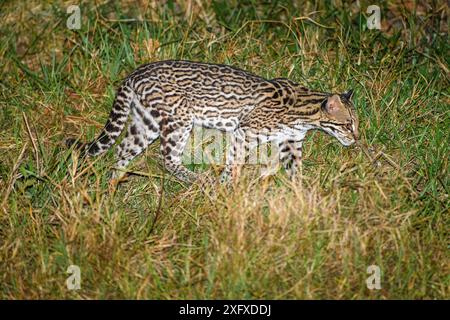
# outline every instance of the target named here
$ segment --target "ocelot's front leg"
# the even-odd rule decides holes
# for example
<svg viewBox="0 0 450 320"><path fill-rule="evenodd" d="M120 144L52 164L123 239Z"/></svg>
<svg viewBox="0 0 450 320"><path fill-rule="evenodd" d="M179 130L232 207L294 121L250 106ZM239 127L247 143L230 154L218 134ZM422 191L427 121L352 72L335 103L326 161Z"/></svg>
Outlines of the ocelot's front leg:
<svg viewBox="0 0 450 320"><path fill-rule="evenodd" d="M113 171L112 178L113 182L119 182L125 174L125 169L129 162L131 161L145 150L147 146L155 141L159 135L159 129L154 119L150 115L143 112L143 106L135 104L132 110L132 120L128 127L127 133L126 135L116 150L116 156L117 162L115 166L115 170Z"/></svg>
<svg viewBox="0 0 450 320"><path fill-rule="evenodd" d="M282 162L283 166L287 173L288 177L292 180L295 178L297 170L301 165L302 153L302 146L303 140L286 140L279 143L279 151L280 161Z"/></svg>

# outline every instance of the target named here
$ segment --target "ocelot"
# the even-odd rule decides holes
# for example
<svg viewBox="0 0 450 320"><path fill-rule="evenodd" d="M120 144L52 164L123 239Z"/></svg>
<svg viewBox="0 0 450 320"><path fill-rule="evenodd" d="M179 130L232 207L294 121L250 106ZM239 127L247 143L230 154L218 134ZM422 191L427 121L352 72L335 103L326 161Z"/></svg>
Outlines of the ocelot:
<svg viewBox="0 0 450 320"><path fill-rule="evenodd" d="M352 101L352 90L339 94L335 94L313 91L287 79L279 78L269 80L237 68L225 65L172 60L151 63L141 66L129 75L119 87L111 112L104 128L98 137L92 142L84 144L77 142L77 147L90 156L98 155L108 150L116 141L128 122L126 135L116 149L117 164L112 178L118 179L122 177L124 169L131 160L140 154L159 137L161 151L166 169L179 179L186 182L194 182L200 175L187 169L182 163L182 154L194 125L231 132L234 138L226 156L226 164L221 177L221 181L228 181L234 174L238 156L248 153L250 149L261 143L273 142L279 146L279 158L291 178L295 175L296 169L301 159L303 141L307 132L312 129L320 129L333 136L344 146L352 145L358 138L358 119ZM76 139L68 139L68 145L75 143Z"/></svg>

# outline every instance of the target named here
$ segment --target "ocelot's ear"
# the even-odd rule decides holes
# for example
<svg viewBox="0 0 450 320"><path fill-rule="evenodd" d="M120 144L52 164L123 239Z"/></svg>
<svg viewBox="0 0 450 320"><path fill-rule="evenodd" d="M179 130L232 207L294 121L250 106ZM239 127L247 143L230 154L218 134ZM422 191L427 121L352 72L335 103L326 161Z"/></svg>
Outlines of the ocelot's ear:
<svg viewBox="0 0 450 320"><path fill-rule="evenodd" d="M353 90L351 89L347 91L342 94L343 97L350 101L352 98L353 94Z"/></svg>
<svg viewBox="0 0 450 320"><path fill-rule="evenodd" d="M326 101L325 105L325 109L328 113L332 114L336 112L341 109L342 103L339 95L334 94L336 95L329 96Z"/></svg>

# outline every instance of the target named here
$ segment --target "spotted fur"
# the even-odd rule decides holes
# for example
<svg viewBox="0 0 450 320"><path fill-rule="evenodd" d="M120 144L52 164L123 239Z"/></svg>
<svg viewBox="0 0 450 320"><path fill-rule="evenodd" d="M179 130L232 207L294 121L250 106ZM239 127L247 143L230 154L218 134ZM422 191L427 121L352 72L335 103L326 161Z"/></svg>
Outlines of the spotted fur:
<svg viewBox="0 0 450 320"><path fill-rule="evenodd" d="M290 177L293 177L302 157L302 143L307 132L312 129L320 129L334 136L344 145L351 145L358 138L358 120L351 101L352 92L337 94L312 91L287 79L276 79L268 80L237 68L226 65L210 64L185 61L162 61L144 65L138 68L125 79L119 88L108 121L99 136L93 142L80 146L86 153L92 156L98 155L109 149L116 141L128 123L126 135L117 148L117 169L124 169L131 160L140 154L159 137L161 142L161 150L166 168L180 180L191 182L199 177L182 165L182 154L194 125L226 131L234 133L233 143L227 154L227 163L222 174L222 181L228 180L233 174L237 158L245 156L256 144L273 141L279 144L280 158ZM117 179L120 175L116 170L114 175Z"/></svg>

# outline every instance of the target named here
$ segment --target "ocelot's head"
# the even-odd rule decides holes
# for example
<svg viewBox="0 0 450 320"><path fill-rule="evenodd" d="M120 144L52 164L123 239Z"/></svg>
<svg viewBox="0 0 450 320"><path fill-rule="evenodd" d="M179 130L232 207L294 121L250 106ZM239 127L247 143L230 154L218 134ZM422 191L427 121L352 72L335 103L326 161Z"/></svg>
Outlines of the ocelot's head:
<svg viewBox="0 0 450 320"><path fill-rule="evenodd" d="M359 123L352 100L353 91L349 89L349 91L339 94L330 95L322 104L322 118L320 121L320 129L321 129L338 139L339 142L345 146L350 146L358 140L358 129Z"/></svg>

